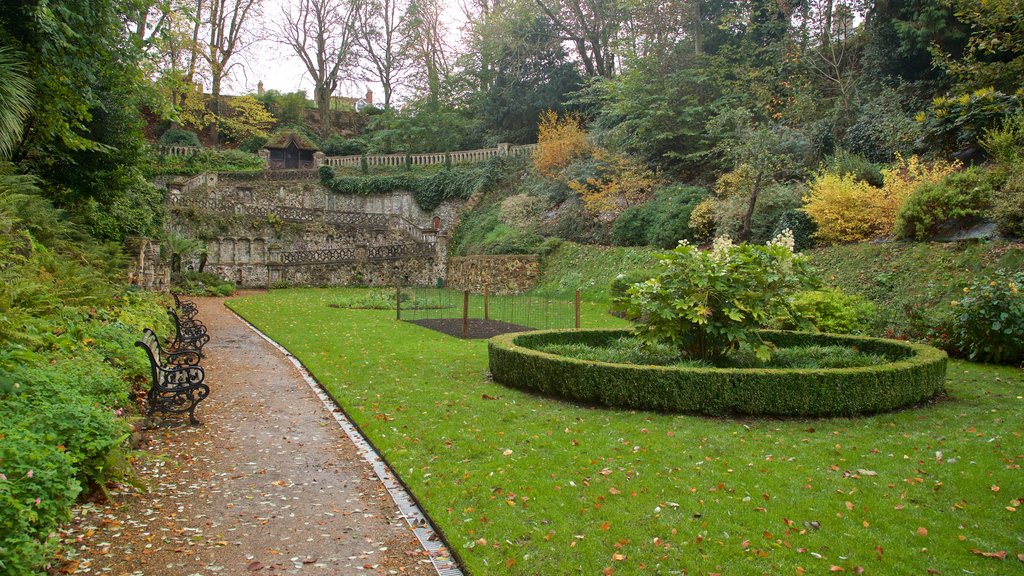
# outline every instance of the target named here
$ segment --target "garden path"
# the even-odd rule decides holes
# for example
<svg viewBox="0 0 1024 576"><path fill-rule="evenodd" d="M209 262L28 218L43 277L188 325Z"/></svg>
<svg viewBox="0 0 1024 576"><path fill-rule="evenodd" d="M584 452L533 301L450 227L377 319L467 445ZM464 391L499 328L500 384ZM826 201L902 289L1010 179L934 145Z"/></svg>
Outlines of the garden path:
<svg viewBox="0 0 1024 576"><path fill-rule="evenodd" d="M199 298L200 317L212 335L203 364L212 393L196 410L203 427L169 426L147 431L136 469L149 492L127 487L112 492L112 501L76 506L74 521L59 535L74 547L64 558L61 573L173 575L209 575L279 573L312 574L437 574L381 482L294 367L279 351L262 339L223 305L223 299ZM163 417L167 423L183 422L185 418Z"/></svg>

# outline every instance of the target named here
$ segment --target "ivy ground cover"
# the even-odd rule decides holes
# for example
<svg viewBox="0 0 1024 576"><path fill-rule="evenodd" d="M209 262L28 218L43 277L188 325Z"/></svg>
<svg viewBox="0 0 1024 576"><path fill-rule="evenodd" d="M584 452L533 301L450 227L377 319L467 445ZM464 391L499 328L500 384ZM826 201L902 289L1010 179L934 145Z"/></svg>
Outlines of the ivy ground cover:
<svg viewBox="0 0 1024 576"><path fill-rule="evenodd" d="M354 292L343 289L280 290L232 300L229 305L299 357L359 424L427 509L471 574L823 574L842 571L857 574L1008 574L1021 570L1024 482L1024 441L1019 423L1024 415L1024 374L1020 369L951 362L947 398L919 408L869 418L804 420L702 418L579 406L502 387L487 380L486 342L461 340L395 320L392 312L330 308L326 305ZM585 327L623 325L595 305L583 307Z"/></svg>

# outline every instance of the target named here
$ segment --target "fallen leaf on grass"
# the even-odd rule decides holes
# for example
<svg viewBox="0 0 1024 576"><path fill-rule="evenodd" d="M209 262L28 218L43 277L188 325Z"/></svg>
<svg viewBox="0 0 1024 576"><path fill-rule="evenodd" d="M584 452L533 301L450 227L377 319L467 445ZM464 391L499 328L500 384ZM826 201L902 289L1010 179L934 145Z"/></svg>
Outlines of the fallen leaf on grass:
<svg viewBox="0 0 1024 576"><path fill-rule="evenodd" d="M919 527L916 531L918 535L923 537L928 536L928 532L927 528L923 527Z"/></svg>
<svg viewBox="0 0 1024 576"><path fill-rule="evenodd" d="M995 552L986 552L976 548L969 550L974 554L982 556L988 558L997 558L1003 560L1007 557L1007 552L1002 550Z"/></svg>

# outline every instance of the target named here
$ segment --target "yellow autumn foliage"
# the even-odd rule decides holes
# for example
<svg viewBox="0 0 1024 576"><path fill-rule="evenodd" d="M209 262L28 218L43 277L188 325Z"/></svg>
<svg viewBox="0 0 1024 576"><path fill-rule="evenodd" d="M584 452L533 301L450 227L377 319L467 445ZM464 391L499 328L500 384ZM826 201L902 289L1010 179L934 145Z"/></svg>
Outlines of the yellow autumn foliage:
<svg viewBox="0 0 1024 576"><path fill-rule="evenodd" d="M898 210L918 187L927 183L937 183L960 168L960 163L939 162L925 165L916 155L906 159L898 156L896 166L882 170L883 186L879 188L858 180L851 175L841 175L825 172L811 182L808 195L803 198L805 210L818 226L816 236L819 242L828 244L863 241L893 235Z"/></svg>
<svg viewBox="0 0 1024 576"><path fill-rule="evenodd" d="M546 177L556 177L558 173L576 159L590 154L591 148L582 125L582 117L576 113L568 113L560 116L554 110L547 110L541 114L538 135L538 144L533 154L534 169L540 174Z"/></svg>
<svg viewBox="0 0 1024 576"><path fill-rule="evenodd" d="M613 153L602 148L593 148L592 156L596 164L596 177L588 178L584 181L572 180L568 182L569 188L580 195L584 205L588 210L605 220L612 220L628 208L648 200L656 183L656 177L648 167L637 161L622 155Z"/></svg>

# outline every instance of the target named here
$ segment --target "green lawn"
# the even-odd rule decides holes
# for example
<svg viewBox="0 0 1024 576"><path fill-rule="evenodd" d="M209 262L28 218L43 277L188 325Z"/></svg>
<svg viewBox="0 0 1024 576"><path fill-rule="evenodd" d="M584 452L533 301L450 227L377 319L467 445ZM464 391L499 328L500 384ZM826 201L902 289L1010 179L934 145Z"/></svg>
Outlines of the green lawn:
<svg viewBox="0 0 1024 576"><path fill-rule="evenodd" d="M296 289L234 299L229 305L299 357L361 426L429 511L472 574L825 574L836 568L868 574L1024 574L1018 554L1024 553L1024 445L1024 374L1021 370L952 362L948 398L918 409L860 419L792 420L708 418L583 407L510 389L487 381L486 342L463 341L395 320L393 312L337 309L326 306L351 289ZM617 326L622 322L602 314L603 306L584 307L584 327ZM1005 552L1005 559L983 557L979 553Z"/></svg>

